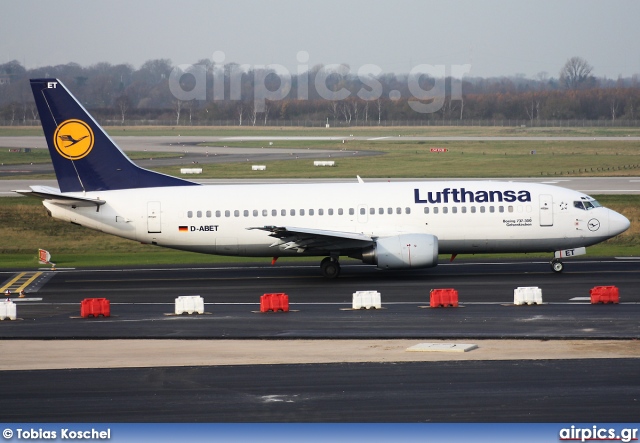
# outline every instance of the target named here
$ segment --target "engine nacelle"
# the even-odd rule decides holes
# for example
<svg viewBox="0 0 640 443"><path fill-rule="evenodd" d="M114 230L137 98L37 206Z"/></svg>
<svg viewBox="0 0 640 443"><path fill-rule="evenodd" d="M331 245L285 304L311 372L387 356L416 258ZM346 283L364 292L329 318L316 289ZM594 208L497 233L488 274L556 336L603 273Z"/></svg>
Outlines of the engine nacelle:
<svg viewBox="0 0 640 443"><path fill-rule="evenodd" d="M436 236L428 234L404 234L396 236L380 238L376 241L375 245L363 251L361 259L364 263L377 265L378 269L395 269L418 268L432 267L437 265L438 255L438 240Z"/></svg>

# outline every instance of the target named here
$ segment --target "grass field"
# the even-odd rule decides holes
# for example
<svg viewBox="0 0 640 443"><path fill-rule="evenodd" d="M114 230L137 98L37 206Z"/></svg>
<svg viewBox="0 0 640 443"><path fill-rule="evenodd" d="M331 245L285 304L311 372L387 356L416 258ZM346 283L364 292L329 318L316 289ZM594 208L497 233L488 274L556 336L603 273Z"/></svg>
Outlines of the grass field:
<svg viewBox="0 0 640 443"><path fill-rule="evenodd" d="M37 251L41 247L51 252L53 261L60 267L91 267L95 266L208 264L226 262L258 262L267 263L269 259L223 257L176 251L129 241L50 218L39 200L34 198L21 197L17 198L0 198L0 268L38 268ZM590 256L640 256L640 196L596 196L601 203L627 216L632 222L631 228L623 234L602 244L589 248L588 252ZM549 258L549 254L530 254L526 257L542 257ZM524 257L524 255L509 254L501 257ZM282 258L279 263L300 260ZM315 260L307 258L302 260Z"/></svg>

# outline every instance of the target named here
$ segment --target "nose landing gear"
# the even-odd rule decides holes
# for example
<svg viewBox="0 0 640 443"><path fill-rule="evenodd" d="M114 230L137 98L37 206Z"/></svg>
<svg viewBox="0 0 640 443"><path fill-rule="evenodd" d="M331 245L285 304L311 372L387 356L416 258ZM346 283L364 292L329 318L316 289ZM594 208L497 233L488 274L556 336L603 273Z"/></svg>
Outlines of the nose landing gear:
<svg viewBox="0 0 640 443"><path fill-rule="evenodd" d="M560 273L564 270L564 265L560 259L554 258L550 263L552 271L556 273Z"/></svg>

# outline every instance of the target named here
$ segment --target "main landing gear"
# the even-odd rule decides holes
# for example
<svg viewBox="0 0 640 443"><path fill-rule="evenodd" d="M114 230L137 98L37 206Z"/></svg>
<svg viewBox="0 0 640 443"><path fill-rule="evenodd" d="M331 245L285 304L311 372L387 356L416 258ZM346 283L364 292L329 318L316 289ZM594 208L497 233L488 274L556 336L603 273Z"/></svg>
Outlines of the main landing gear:
<svg viewBox="0 0 640 443"><path fill-rule="evenodd" d="M560 273L563 271L564 267L564 265L560 259L554 258L550 263L552 270L556 273Z"/></svg>
<svg viewBox="0 0 640 443"><path fill-rule="evenodd" d="M327 278L332 279L337 278L340 274L340 265L337 258L327 257L322 260L320 265L323 276Z"/></svg>

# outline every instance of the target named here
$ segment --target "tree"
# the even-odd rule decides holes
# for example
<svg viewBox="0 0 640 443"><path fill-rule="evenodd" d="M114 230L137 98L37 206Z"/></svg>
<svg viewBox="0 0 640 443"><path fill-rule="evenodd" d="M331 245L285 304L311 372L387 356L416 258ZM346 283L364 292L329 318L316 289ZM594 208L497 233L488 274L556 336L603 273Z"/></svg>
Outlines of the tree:
<svg viewBox="0 0 640 443"><path fill-rule="evenodd" d="M588 84L588 80L593 79L590 75L593 68L586 60L580 57L571 57L565 64L560 72L560 83L568 89L576 90Z"/></svg>
<svg viewBox="0 0 640 443"><path fill-rule="evenodd" d="M126 113L131 106L131 99L125 94L121 94L115 101L115 105L121 116L121 124L124 125Z"/></svg>

